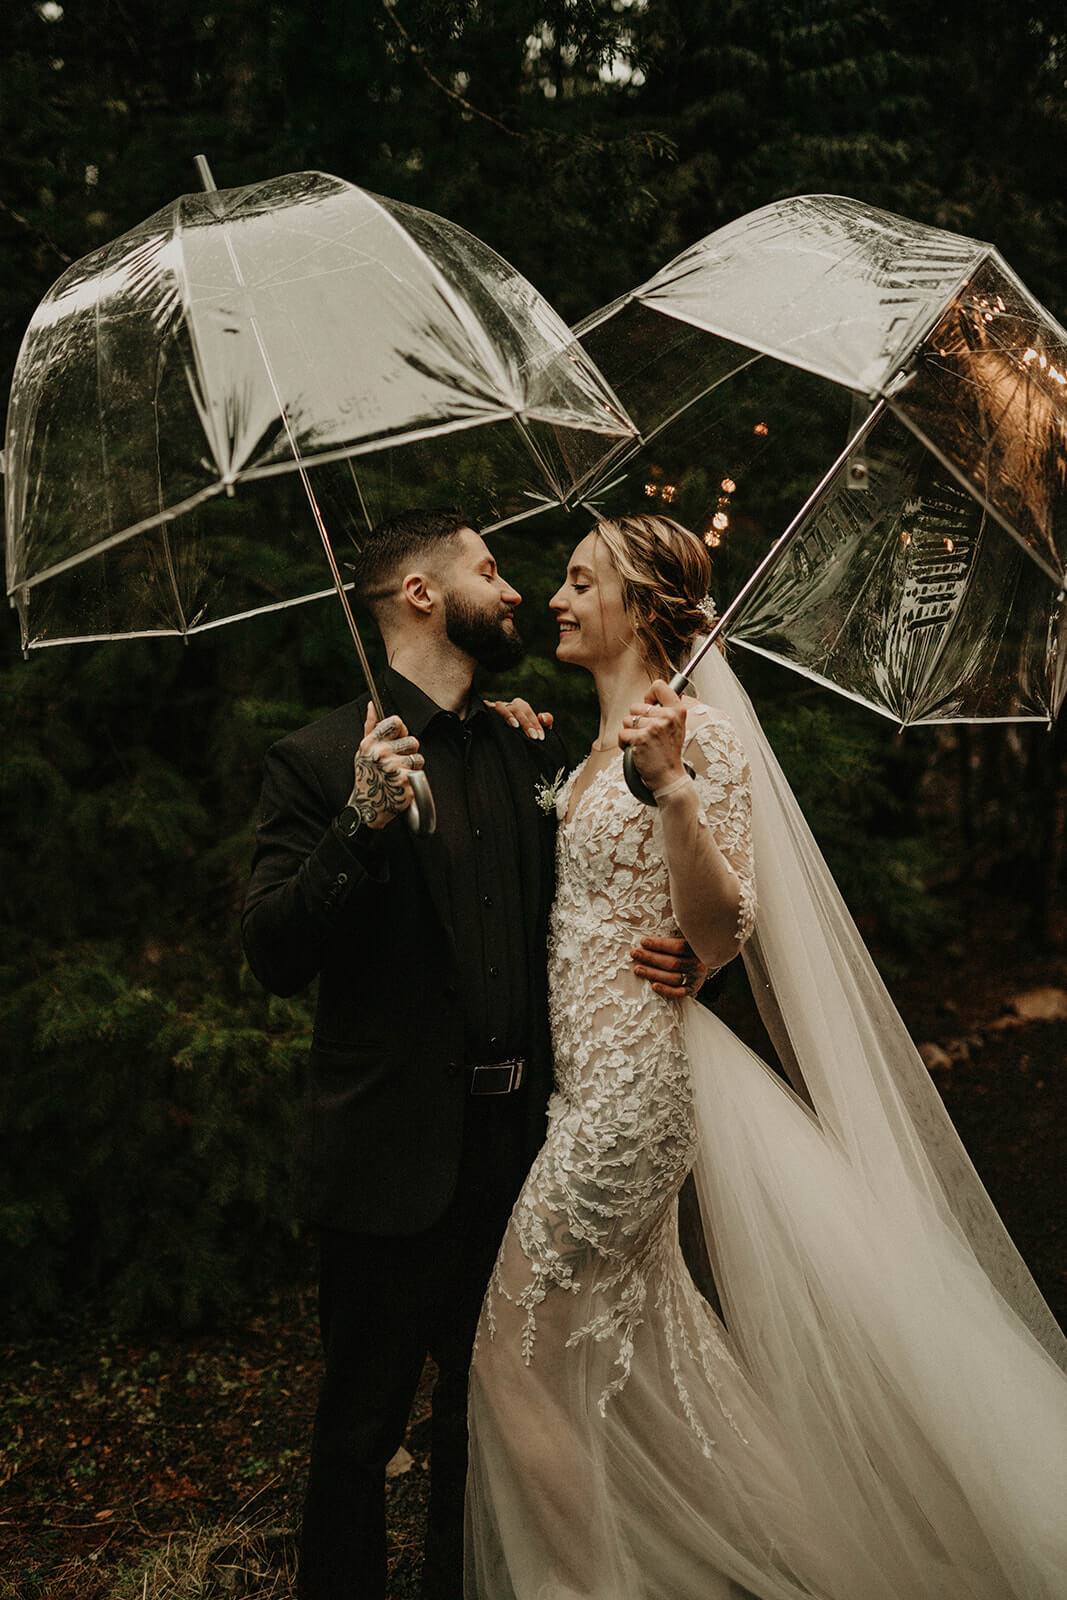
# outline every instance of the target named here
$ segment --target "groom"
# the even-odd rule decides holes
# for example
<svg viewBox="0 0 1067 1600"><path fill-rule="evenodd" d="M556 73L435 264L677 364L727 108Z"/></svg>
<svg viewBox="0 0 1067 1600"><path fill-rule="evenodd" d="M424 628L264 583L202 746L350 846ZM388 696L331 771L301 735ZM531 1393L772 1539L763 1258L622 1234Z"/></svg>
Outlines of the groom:
<svg viewBox="0 0 1067 1600"><path fill-rule="evenodd" d="M548 913L553 890L554 816L539 806L536 793L566 765L562 746L551 731L526 738L488 708L471 689L476 668L503 669L523 654L513 615L522 598L503 578L481 536L456 512L412 511L379 526L365 542L357 582L383 636L389 663L379 683L386 719L377 725L367 694L279 742L267 753L254 864L242 923L251 970L269 990L285 996L319 978L315 1026L293 1176L297 1214L316 1227L320 1248L320 1322L326 1367L313 1437L298 1579L300 1600L382 1600L386 1592L384 1467L400 1443L427 1352L439 1368L432 1416L432 1477L423 1584L425 1600L458 1600L461 1588L467 1373L480 1302L511 1207L544 1134L551 1073L545 974ZM683 946L679 940L651 940L636 967L663 992L684 993ZM405 773L425 762L439 819L436 834L416 838L398 818L410 801Z"/></svg>

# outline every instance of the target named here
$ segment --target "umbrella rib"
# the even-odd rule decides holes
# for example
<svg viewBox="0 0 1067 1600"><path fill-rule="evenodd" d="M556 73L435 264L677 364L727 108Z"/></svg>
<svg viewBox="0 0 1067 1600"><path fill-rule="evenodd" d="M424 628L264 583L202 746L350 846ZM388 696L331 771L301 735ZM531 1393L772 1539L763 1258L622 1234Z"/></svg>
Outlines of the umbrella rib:
<svg viewBox="0 0 1067 1600"><path fill-rule="evenodd" d="M187 314L184 324L187 329L196 377L196 389L192 391L192 399L217 471L227 475L232 468L232 452L227 452L227 460L223 467L218 428L209 397L210 389L207 379L207 369L197 331L197 318ZM182 214L182 201L180 197L174 204L174 220L172 224L176 247L176 274L180 276L181 298L183 305L189 306L191 297L185 255L184 228Z"/></svg>
<svg viewBox="0 0 1067 1600"><path fill-rule="evenodd" d="M87 549L78 552L30 576L20 579L7 590L9 595L32 588L100 556L137 535L166 522L174 520L184 512L221 492L225 485L220 483L210 485L169 508L163 513L146 518L98 541Z"/></svg>
<svg viewBox="0 0 1067 1600"><path fill-rule="evenodd" d="M516 414L514 419L516 427L527 448L553 490L557 499L563 499L557 479L545 454L538 448L522 414Z"/></svg>
<svg viewBox="0 0 1067 1600"><path fill-rule="evenodd" d="M161 526L161 540L166 567L178 615L182 637L188 637L188 621L180 592L168 528L164 522ZM156 372L156 385L157 403L153 408L155 424L156 453L156 479L159 490L159 497L162 501L162 473L160 441L158 395L160 372L163 362L163 344L161 340L157 355Z"/></svg>
<svg viewBox="0 0 1067 1600"><path fill-rule="evenodd" d="M421 246L417 246L420 257L426 264L451 314L470 340L471 332L457 306L453 288L447 277ZM507 375L500 370L500 363L495 360L495 353L486 340L480 338L477 342L479 358L486 376L495 380L498 391L510 386L501 381ZM416 243L402 226L400 220L391 213L378 197L369 195L390 227L411 245Z"/></svg>
<svg viewBox="0 0 1067 1600"><path fill-rule="evenodd" d="M753 641L730 634L730 642L779 666L783 666L814 683L877 714L896 724L898 728L955 724L985 725L1022 723L1049 726L1049 718L1045 716L1017 714L1009 716L939 716L935 718L920 717L903 719L857 691L846 688L803 664L789 661Z"/></svg>
<svg viewBox="0 0 1067 1600"><path fill-rule="evenodd" d="M985 513L993 517L1050 579L1056 586L1063 587L1065 573L1051 564L1048 559L1014 528L998 508L983 497L976 486L956 463L944 453L917 421L913 420L906 411L892 406L893 415L909 429L934 456L954 479L972 495Z"/></svg>
<svg viewBox="0 0 1067 1600"><path fill-rule="evenodd" d="M98 642L119 639L188 637L241 621L323 599L336 597L336 589L332 587L230 614L204 623L190 625L184 633L176 628L132 629L117 633L83 634L32 640L27 645L27 649L41 649L61 645ZM354 590L354 582L344 584L346 590Z"/></svg>
<svg viewBox="0 0 1067 1600"><path fill-rule="evenodd" d="M165 562L180 622L180 631L183 637L187 636L189 631L187 619L179 591L168 529L164 523L161 529L161 536Z"/></svg>
<svg viewBox="0 0 1067 1600"><path fill-rule="evenodd" d="M864 596L874 577L876 571L872 562L867 568L863 580L858 589L852 602L844 616L838 629L833 639L827 647L822 658L824 664L828 661L836 649L856 610Z"/></svg>

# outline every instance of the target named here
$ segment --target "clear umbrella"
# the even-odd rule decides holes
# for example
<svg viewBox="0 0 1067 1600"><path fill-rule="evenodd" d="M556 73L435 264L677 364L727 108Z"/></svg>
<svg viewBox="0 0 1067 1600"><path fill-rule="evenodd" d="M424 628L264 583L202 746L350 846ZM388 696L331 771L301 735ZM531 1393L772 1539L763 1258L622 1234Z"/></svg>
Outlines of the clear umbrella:
<svg viewBox="0 0 1067 1600"><path fill-rule="evenodd" d="M1063 590L1067 568L1067 336L989 245L945 233L840 197L808 195L770 205L706 237L636 290L586 320L577 331L641 429L644 448L623 471L615 464L586 489L590 503L635 496L655 451L700 453L694 442L711 408L741 388L753 364L767 357L851 391L859 425L816 489L720 621L739 642L764 651L900 721L1052 719L1065 694ZM706 521L713 539L714 498Z"/></svg>
<svg viewBox="0 0 1067 1600"><path fill-rule="evenodd" d="M635 431L594 365L540 294L492 250L450 222L319 173L302 173L220 193L199 157L207 193L187 195L68 270L41 302L24 339L13 379L6 438L7 583L27 649L85 639L193 633L337 591L377 702L341 571L363 528L402 505L464 502L467 513L488 528L570 498Z"/></svg>
<svg viewBox="0 0 1067 1600"><path fill-rule="evenodd" d="M324 174L304 172L240 189L185 196L68 270L42 301L25 336L12 385L6 440L7 578L28 649L66 640L152 633L191 634L221 622L324 592L321 558L308 569L303 516L269 531L280 556L265 576L280 592L267 597L231 541L274 496L254 493L247 513L235 491L260 490L304 465L346 509L351 528L419 493L457 493L453 467L477 503L467 509L494 525L575 493L597 463L635 433L603 380L560 319L530 285L487 246L442 218L368 193Z"/></svg>

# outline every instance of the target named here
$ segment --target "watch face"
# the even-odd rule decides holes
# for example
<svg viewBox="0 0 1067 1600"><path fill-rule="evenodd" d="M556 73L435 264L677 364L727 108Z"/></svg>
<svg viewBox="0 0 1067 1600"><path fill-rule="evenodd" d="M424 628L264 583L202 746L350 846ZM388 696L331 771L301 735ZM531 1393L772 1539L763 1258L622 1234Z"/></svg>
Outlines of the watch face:
<svg viewBox="0 0 1067 1600"><path fill-rule="evenodd" d="M338 819L339 828L344 836L350 838L358 831L360 824L359 816L355 809L349 806L344 808Z"/></svg>

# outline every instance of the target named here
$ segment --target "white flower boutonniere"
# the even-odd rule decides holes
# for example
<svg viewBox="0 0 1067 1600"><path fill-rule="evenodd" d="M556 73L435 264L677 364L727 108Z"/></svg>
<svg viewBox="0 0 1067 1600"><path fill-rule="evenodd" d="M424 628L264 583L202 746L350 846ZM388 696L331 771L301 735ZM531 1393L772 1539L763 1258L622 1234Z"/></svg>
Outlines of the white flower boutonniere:
<svg viewBox="0 0 1067 1600"><path fill-rule="evenodd" d="M561 767L551 782L544 778L539 781L535 788L535 800L540 809L547 814L555 813L560 795L565 781L565 768Z"/></svg>

